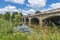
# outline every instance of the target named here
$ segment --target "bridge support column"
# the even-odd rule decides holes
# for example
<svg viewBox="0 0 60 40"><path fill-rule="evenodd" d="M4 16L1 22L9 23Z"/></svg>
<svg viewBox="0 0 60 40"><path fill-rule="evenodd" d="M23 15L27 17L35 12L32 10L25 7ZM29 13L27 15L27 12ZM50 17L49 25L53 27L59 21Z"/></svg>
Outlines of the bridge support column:
<svg viewBox="0 0 60 40"><path fill-rule="evenodd" d="M29 22L28 25L31 26L31 18L29 18Z"/></svg>
<svg viewBox="0 0 60 40"><path fill-rule="evenodd" d="M43 24L42 18L40 18L39 21L39 25L42 26Z"/></svg>
<svg viewBox="0 0 60 40"><path fill-rule="evenodd" d="M41 19L39 23L41 26L43 23Z"/></svg>
<svg viewBox="0 0 60 40"><path fill-rule="evenodd" d="M26 22L26 18L24 18L24 25Z"/></svg>
<svg viewBox="0 0 60 40"><path fill-rule="evenodd" d="M24 23L23 18L22 16L22 25Z"/></svg>

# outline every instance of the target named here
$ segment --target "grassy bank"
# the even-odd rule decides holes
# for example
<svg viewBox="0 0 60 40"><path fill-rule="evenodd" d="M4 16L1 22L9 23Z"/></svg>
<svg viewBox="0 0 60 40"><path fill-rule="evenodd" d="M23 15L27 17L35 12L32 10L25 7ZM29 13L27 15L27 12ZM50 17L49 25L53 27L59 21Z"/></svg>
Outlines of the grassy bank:
<svg viewBox="0 0 60 40"><path fill-rule="evenodd" d="M57 28L53 23L53 26L52 27L44 26L40 26L37 31L36 27L38 26L34 26L34 28L33 33L32 31L30 35L28 35L24 33L19 32L15 32L11 29L13 29L13 26L10 24L13 24L9 21L3 20L5 19L0 19L0 40L60 40L60 30L58 30L58 26Z"/></svg>

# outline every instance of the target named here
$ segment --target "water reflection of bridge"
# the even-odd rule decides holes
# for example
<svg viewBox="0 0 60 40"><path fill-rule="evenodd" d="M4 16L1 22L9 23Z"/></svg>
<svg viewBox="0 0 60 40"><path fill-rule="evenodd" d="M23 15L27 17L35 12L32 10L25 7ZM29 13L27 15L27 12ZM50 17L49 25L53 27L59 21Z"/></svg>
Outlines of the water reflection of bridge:
<svg viewBox="0 0 60 40"><path fill-rule="evenodd" d="M55 24L60 24L60 8L52 10L51 10L40 13L39 14L29 15L22 17L22 21L25 25L26 23L30 26L33 24L40 24L38 25L43 24L52 24L53 21Z"/></svg>

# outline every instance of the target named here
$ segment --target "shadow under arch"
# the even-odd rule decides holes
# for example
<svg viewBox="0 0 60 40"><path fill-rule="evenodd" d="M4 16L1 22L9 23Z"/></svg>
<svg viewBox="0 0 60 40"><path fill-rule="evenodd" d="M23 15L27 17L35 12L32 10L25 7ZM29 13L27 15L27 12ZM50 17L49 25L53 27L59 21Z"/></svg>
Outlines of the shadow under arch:
<svg viewBox="0 0 60 40"><path fill-rule="evenodd" d="M39 24L39 19L37 18L32 18L31 20L31 24Z"/></svg>
<svg viewBox="0 0 60 40"><path fill-rule="evenodd" d="M26 22L29 22L29 20L30 19L26 18Z"/></svg>
<svg viewBox="0 0 60 40"><path fill-rule="evenodd" d="M48 18L43 19L43 23L48 25L52 25L53 22L55 25L60 25L60 16L49 16L51 17L46 17Z"/></svg>

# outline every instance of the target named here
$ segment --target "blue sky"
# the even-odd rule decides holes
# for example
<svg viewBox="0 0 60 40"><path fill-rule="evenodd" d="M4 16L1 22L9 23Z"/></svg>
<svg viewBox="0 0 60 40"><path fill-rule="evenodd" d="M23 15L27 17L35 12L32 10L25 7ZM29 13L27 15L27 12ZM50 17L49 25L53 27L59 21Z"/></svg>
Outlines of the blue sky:
<svg viewBox="0 0 60 40"><path fill-rule="evenodd" d="M33 14L36 10L43 11L54 9L60 8L60 0L0 0L0 13L5 13L7 11L12 12L17 11L18 12L22 12L24 14L29 14L29 13Z"/></svg>

